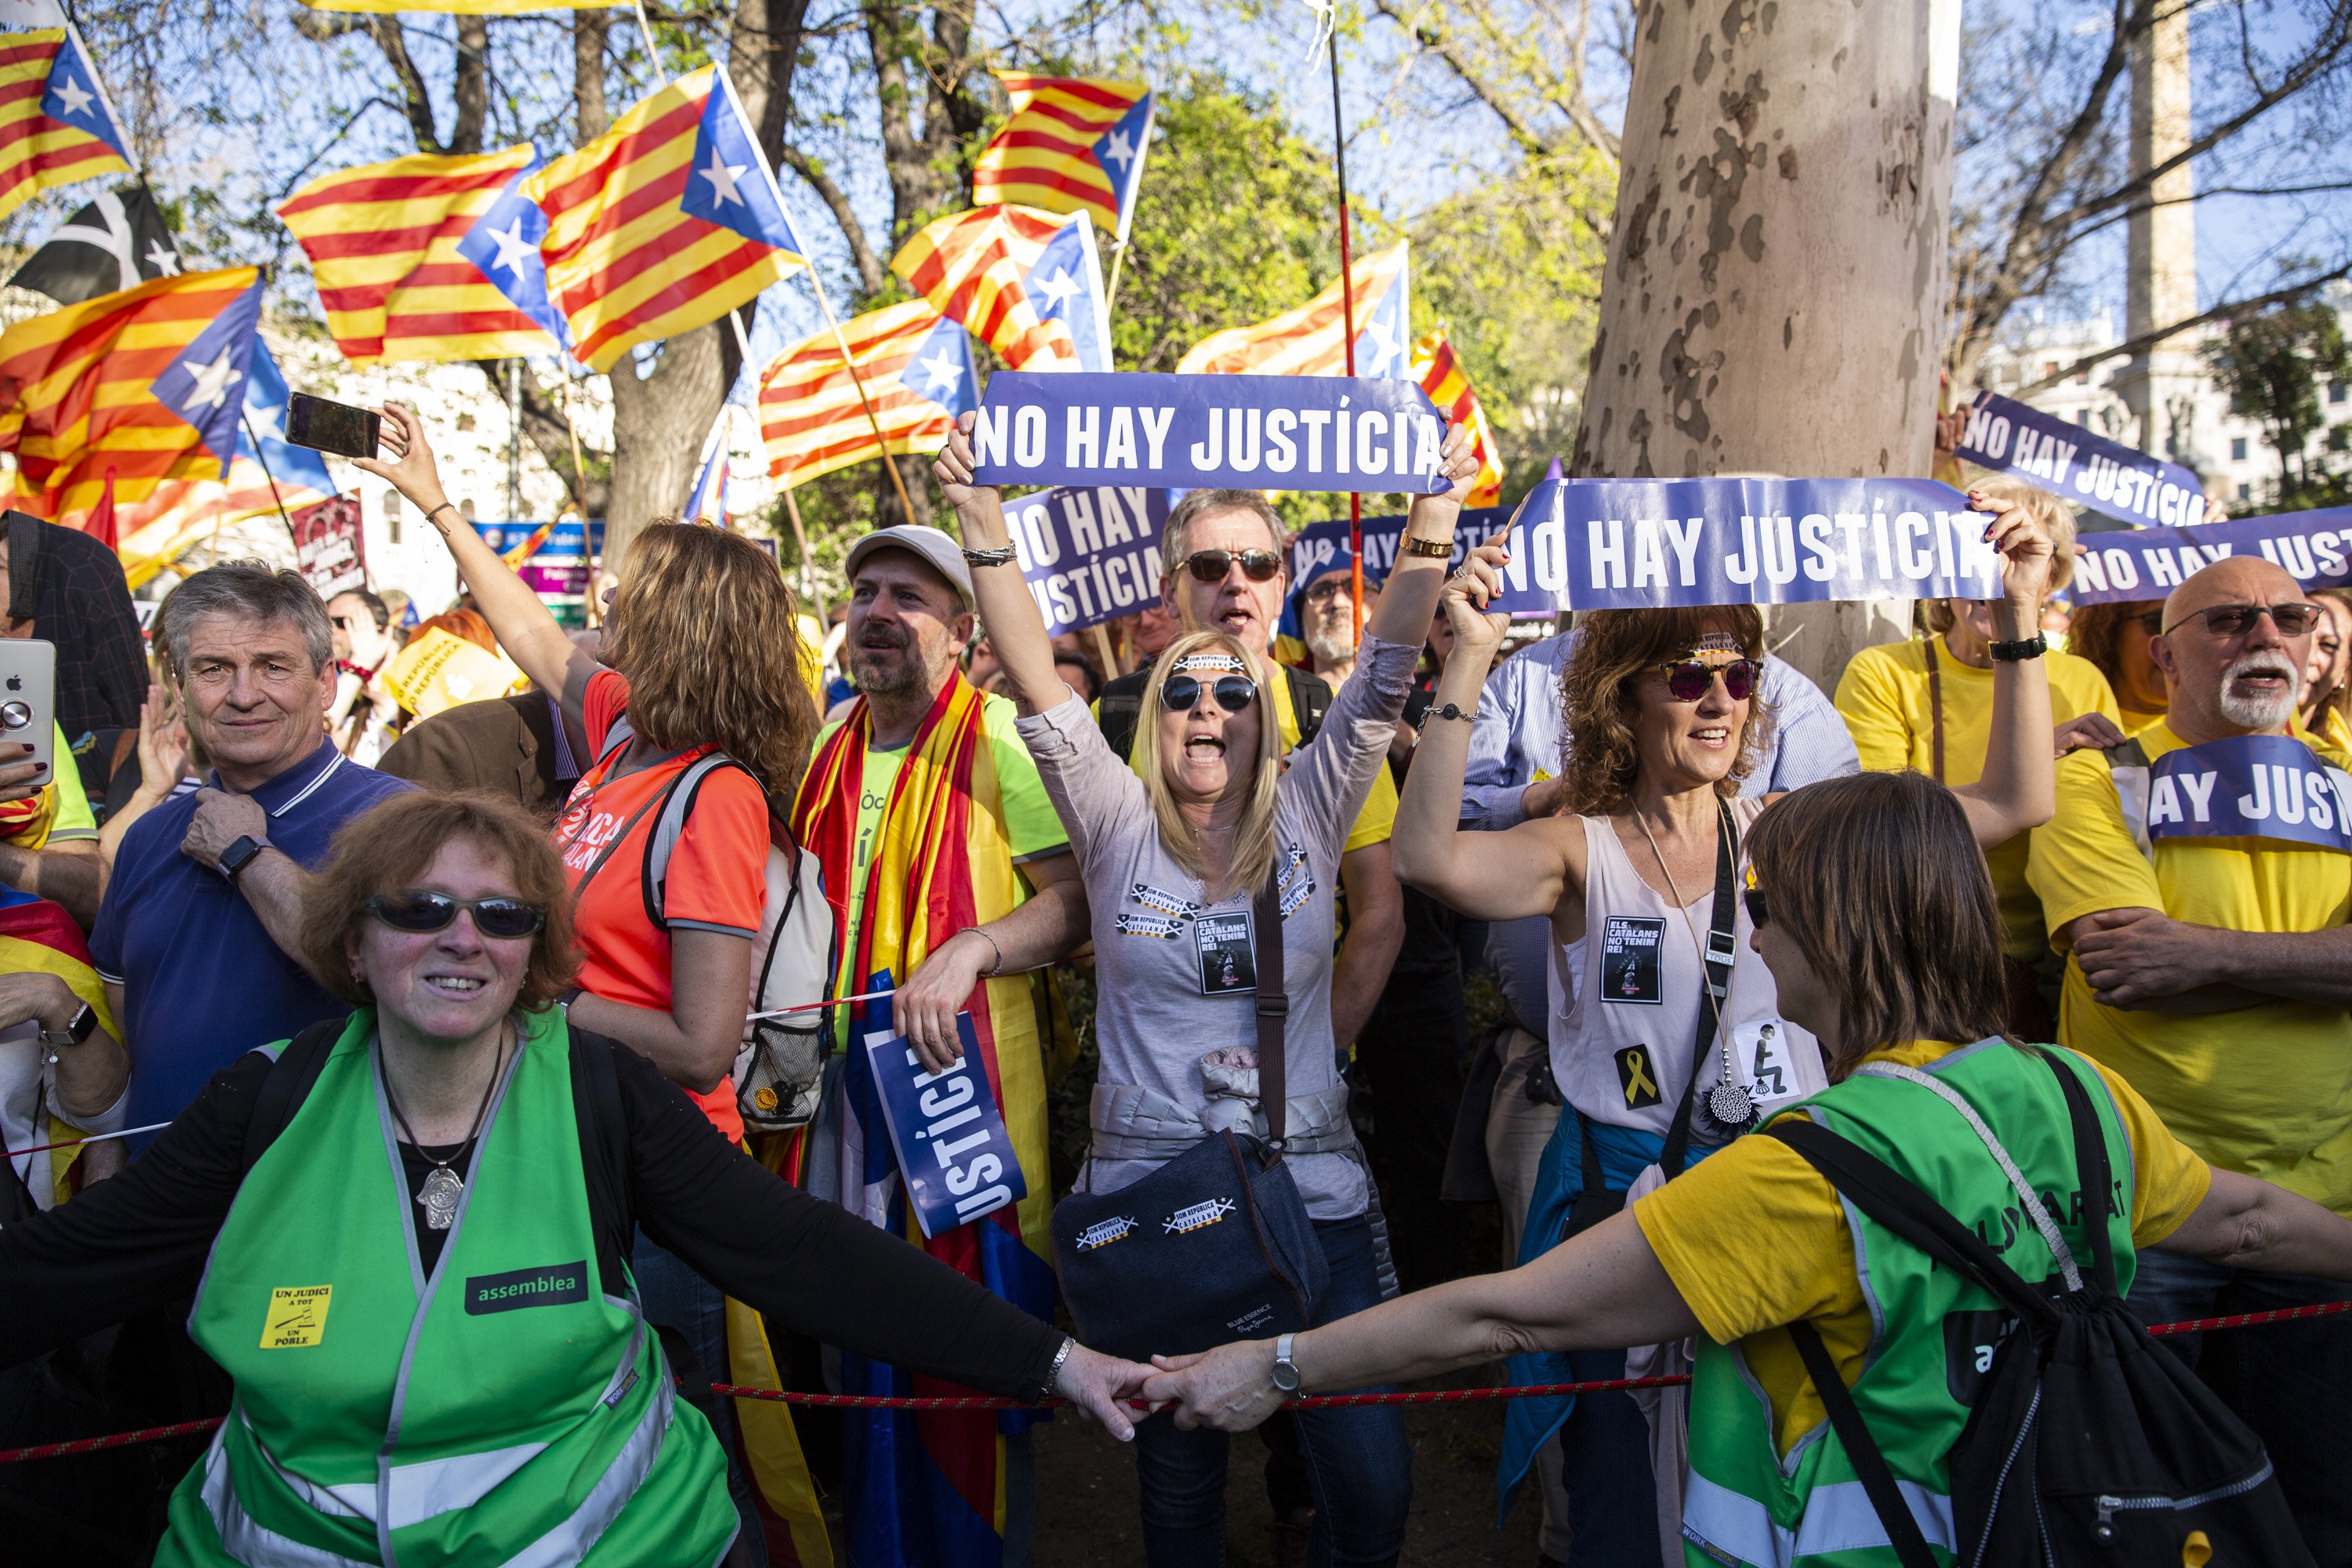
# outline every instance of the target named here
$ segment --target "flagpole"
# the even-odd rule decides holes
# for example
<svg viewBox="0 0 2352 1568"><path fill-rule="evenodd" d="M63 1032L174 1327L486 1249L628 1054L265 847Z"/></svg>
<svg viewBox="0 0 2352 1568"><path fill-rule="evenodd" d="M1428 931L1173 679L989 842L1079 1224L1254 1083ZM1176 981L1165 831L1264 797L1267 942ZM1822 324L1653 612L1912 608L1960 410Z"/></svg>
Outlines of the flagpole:
<svg viewBox="0 0 2352 1568"><path fill-rule="evenodd" d="M1114 237L1114 259L1109 279L1106 289L1105 314L1107 318L1114 308L1127 242L1124 237Z"/></svg>
<svg viewBox="0 0 2352 1568"><path fill-rule="evenodd" d="M244 401L240 396L239 421L247 437L254 446L257 463L261 468L281 521L288 529L289 539L299 544L276 480L270 469L259 438L253 429ZM234 453L230 462L224 465L224 481L234 461Z"/></svg>
<svg viewBox="0 0 2352 1568"><path fill-rule="evenodd" d="M1340 77L1335 25L1328 39L1335 139L1335 163L1339 199L1339 231L1343 300L1343 342L1345 371L1351 379L1356 374L1349 215L1345 163L1345 139L1340 94ZM1364 618L1363 545L1360 492L1349 491L1349 519L1351 616L1354 640L1360 643Z"/></svg>

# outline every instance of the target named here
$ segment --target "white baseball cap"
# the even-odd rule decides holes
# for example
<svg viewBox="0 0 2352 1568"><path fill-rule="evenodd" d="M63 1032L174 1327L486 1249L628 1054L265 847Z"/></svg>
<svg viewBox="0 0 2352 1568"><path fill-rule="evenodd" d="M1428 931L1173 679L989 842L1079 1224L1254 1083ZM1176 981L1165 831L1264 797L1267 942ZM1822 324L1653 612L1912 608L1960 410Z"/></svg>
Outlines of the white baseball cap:
<svg viewBox="0 0 2352 1568"><path fill-rule="evenodd" d="M970 570L959 543L942 530L920 524L900 524L876 530L861 537L849 550L844 564L844 575L853 581L862 560L877 550L897 548L913 552L939 571L955 590L968 608L974 600Z"/></svg>

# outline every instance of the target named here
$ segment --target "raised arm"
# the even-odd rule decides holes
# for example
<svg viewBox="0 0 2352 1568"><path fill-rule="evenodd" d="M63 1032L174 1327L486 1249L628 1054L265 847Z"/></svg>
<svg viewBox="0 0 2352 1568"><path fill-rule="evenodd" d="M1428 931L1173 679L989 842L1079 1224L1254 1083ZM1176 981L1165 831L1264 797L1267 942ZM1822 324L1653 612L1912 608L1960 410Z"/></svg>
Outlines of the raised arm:
<svg viewBox="0 0 2352 1568"><path fill-rule="evenodd" d="M1368 636L1392 644L1422 645L1444 589L1456 520L1479 469L1470 426L1457 426L1448 433L1441 448L1440 474L1451 480L1450 489L1440 494L1413 497L1396 556L1365 629ZM1434 555L1415 553L1412 547L1417 542L1447 547Z"/></svg>
<svg viewBox="0 0 2352 1568"><path fill-rule="evenodd" d="M1054 665L1053 647L1042 616L1013 557L1008 554L1003 564L990 568L974 564L971 574L977 607L993 649L1013 685L1013 695L1024 712L1042 712L1057 706L1072 694ZM1011 550L1011 540L1003 513L1000 489L971 484L974 461L969 434L976 415L963 414L935 461L934 473L950 502L956 508L963 543L968 551Z"/></svg>
<svg viewBox="0 0 2352 1568"><path fill-rule="evenodd" d="M1989 848L2050 820L2055 809L2055 771L2046 659L1995 660L1993 707L1983 772L1974 784L1956 789L1980 847ZM1998 511L1986 531L1986 540L2001 554L2003 596L1994 608L1996 641L2022 641L2039 635L2042 603L2048 588L2054 547L2046 531L2028 509L2019 506ZM1999 504L1980 492L1971 491L1970 504L1980 510L1994 511Z"/></svg>
<svg viewBox="0 0 2352 1568"><path fill-rule="evenodd" d="M1432 707L1402 797L1391 844L1398 878L1473 919L1494 921L1549 914L1567 892L1571 874L1580 882L1581 863L1570 867L1567 855L1580 852L1580 836L1562 833L1552 819L1524 821L1501 831L1465 833L1459 829L1464 780L1473 726L1466 718L1476 711L1492 658L1509 622L1507 616L1484 614L1484 606L1500 588L1499 567L1508 557L1499 542L1472 550L1461 573L1447 583L1443 602L1455 641L1433 695ZM1450 706L1465 717L1449 720L1439 716Z"/></svg>
<svg viewBox="0 0 2352 1568"><path fill-rule="evenodd" d="M597 668L594 661L576 648L541 599L461 516L446 498L420 417L404 405L384 405L380 442L391 458L355 458L356 467L386 479L424 512L449 549L458 573L508 655L542 690L558 695L569 719L585 724L581 710L588 677Z"/></svg>

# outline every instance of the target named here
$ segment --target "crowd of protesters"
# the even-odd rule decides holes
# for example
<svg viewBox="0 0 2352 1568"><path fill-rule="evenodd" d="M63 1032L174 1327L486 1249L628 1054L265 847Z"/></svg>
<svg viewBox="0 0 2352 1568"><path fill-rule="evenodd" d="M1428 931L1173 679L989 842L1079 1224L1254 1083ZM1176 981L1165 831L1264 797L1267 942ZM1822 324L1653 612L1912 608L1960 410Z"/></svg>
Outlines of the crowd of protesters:
<svg viewBox="0 0 2352 1568"><path fill-rule="evenodd" d="M1255 491L1192 491L1165 522L1161 600L1108 637L1051 637L960 431L935 468L958 532L904 523L857 539L831 635L801 610L772 555L727 530L657 521L637 531L590 631L567 630L446 500L421 417L392 405L373 460L448 544L463 601L405 628L401 598L233 561L190 574L142 626L112 558L80 534L15 515L0 536L0 635L57 645L55 773L0 751L0 1445L226 1414L218 1433L63 1468L0 1467L0 1520L53 1556L182 1563L807 1562L756 1415L708 1384L1061 1397L1135 1447L1147 1561L1223 1563L1231 1433L1259 1426L1280 1555L1307 1563L1395 1563L1413 1500L1412 1447L1394 1406L1286 1410L1298 1392L1366 1391L1497 1360L1523 1385L1691 1371L1690 1396L1612 1391L1508 1403L1496 1480L1506 1505L1534 1479L1540 1563L1903 1563L1906 1528L1958 1550L1947 1457L1969 1413L1943 1310L1978 1305L1845 1208L1790 1120L1860 1138L2030 1275L2111 1256L2142 1323L2352 1300L2352 856L2298 838L2150 834L2166 755L2256 737L2352 770L2352 598L2243 555L2208 565L2162 600L2066 609L2075 521L2054 496L1999 478L1969 491L2002 571L1998 598L1922 602L1915 637L1858 653L1828 694L1773 652L1753 606L1597 611L1528 642L1486 609L1507 554L1453 536L1475 460L1457 431L1359 626L1344 552L1296 581L1282 520ZM1039 1508L1030 1418L992 1413L810 1418L789 1451L840 1488L852 1563L1026 1562ZM2352 1327L2328 1317L2168 1343L2261 1442L2310 1561L2352 1565L2352 1453L2332 1429L2352 1390ZM1017 1155L1018 1196L968 1224L918 1224L865 1047L897 1036L931 1108L971 1075ZM1867 1409L1916 1519L1822 1525L1850 1458L1842 1404ZM1213 1226L1239 1201L1263 1235L1190 1276L1158 1238ZM2082 1102L2120 1174L2113 1196L2072 1202ZM771 1017L806 934L813 1015ZM410 656L470 672L421 698ZM1231 1310L1261 1274L1297 1305Z"/></svg>

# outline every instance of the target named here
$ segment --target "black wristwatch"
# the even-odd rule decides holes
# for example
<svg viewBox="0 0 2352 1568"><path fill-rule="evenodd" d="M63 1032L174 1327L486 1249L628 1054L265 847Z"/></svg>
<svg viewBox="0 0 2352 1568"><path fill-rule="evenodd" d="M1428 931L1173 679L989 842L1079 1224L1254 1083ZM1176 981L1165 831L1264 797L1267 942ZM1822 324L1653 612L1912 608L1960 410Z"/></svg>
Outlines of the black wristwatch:
<svg viewBox="0 0 2352 1568"><path fill-rule="evenodd" d="M99 1019L96 1010L85 1001L62 1030L53 1031L44 1027L38 1031L41 1043L53 1050L77 1047L86 1042L96 1030Z"/></svg>
<svg viewBox="0 0 2352 1568"><path fill-rule="evenodd" d="M2017 661L2042 658L2047 653L2048 646L2046 636L2038 633L2032 637L2019 640L1992 642L1989 647L1990 658L1999 661Z"/></svg>
<svg viewBox="0 0 2352 1568"><path fill-rule="evenodd" d="M268 846L247 835L240 835L224 848L218 858L218 868L233 887L243 869Z"/></svg>

